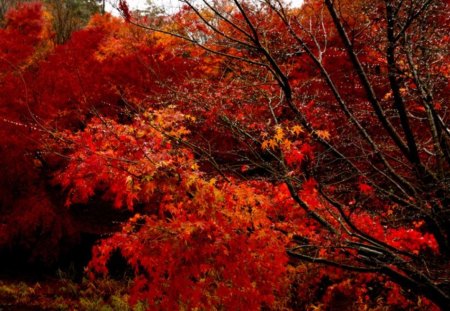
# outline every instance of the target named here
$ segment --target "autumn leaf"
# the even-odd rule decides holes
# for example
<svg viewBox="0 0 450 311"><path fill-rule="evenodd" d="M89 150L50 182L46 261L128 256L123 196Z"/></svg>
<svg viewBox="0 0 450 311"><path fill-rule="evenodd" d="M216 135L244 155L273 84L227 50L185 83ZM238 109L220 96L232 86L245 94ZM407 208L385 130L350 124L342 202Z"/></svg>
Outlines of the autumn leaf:
<svg viewBox="0 0 450 311"><path fill-rule="evenodd" d="M325 130L317 130L316 133L320 138L327 140L329 140L331 137L329 132Z"/></svg>
<svg viewBox="0 0 450 311"><path fill-rule="evenodd" d="M359 183L358 186L360 191L365 194L368 195L372 194L374 190L373 187L365 183Z"/></svg>
<svg viewBox="0 0 450 311"><path fill-rule="evenodd" d="M284 132L282 128L282 127L279 126L277 127L276 128L274 139L277 142L281 142L283 140L284 136Z"/></svg>
<svg viewBox="0 0 450 311"><path fill-rule="evenodd" d="M304 132L304 131L303 127L299 125L296 125L292 127L291 130L292 133L297 136Z"/></svg>

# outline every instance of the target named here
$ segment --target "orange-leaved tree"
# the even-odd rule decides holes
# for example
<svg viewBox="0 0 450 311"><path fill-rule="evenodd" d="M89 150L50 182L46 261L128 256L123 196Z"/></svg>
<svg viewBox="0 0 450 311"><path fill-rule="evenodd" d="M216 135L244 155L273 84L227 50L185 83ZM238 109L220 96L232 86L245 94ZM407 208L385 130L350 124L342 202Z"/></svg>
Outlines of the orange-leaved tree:
<svg viewBox="0 0 450 311"><path fill-rule="evenodd" d="M27 3L12 10L5 16L5 27L0 30L0 88L2 95L0 99L1 169L3 178L0 187L0 205L1 212L0 249L5 258L15 258L47 264L57 264L61 249L69 251L77 241L80 231L98 232L98 224L90 226L72 210L59 208L64 202L64 198L58 187L52 180L55 170L64 165L64 158L47 150L58 131L71 130L75 131L85 127L88 120L97 115L107 116L121 122L128 122L137 102L143 107L166 101L163 90L171 83L177 83L185 78L183 71L195 76L194 61L178 57L154 39L108 14L94 16L86 28L74 33L65 44L55 44L52 26L52 11L38 3ZM59 140L61 146L66 142Z"/></svg>
<svg viewBox="0 0 450 311"><path fill-rule="evenodd" d="M83 131L61 133L60 139L70 142L69 162L67 166L56 175L56 181L68 190L68 204L86 202L97 193L101 193L105 200L113 201L116 208L127 208L136 214L123 225L122 230L103 240L95 247L88 271L91 277L108 273L108 262L115 251L119 250L133 271L134 279L130 303L145 301L149 308L166 309L193 308L257 309L263 305L277 309L286 305L286 293L288 289L287 256L284 250L287 239L282 233L273 230L269 215L276 206L275 199L257 192L255 185L244 183L231 183L215 178L209 178L201 172L192 152L179 140L184 140L189 133L185 126L193 117L167 108L160 110L149 110L135 118L131 124L120 124L110 119L98 118L91 120Z"/></svg>
<svg viewBox="0 0 450 311"><path fill-rule="evenodd" d="M370 272L386 276L406 290L426 297L445 310L450 305L448 266L448 257L450 253L449 198L450 130L445 112L448 93L448 37L445 30L448 26L447 1L374 1L316 0L306 1L301 8L291 8L282 0L250 1L203 1L199 4L186 0L182 9L172 18L184 27L167 27L158 19L144 19L131 15L125 1L120 1L122 11L129 22L153 32L169 34L186 41L213 57L227 60L218 64L218 73L202 82L193 80L184 105L198 111L199 123L203 122L226 142L233 142L224 150L210 147L218 145L216 138L200 132L194 148L203 150L205 158L222 172L234 172L244 178L261 178L285 183L294 201L316 223L321 234L319 240L305 237L303 232L294 232L300 236L287 251L292 258L362 272Z"/></svg>

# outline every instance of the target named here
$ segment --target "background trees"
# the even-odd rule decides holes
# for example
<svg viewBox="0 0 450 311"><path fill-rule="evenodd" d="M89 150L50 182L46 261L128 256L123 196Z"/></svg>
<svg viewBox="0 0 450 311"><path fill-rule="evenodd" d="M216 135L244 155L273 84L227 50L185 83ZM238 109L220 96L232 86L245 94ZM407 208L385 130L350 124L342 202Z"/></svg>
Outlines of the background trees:
<svg viewBox="0 0 450 311"><path fill-rule="evenodd" d="M66 0L62 1L47 1L50 12L51 11L53 19L53 25L56 37L55 39L57 43L62 43L68 40L73 31L79 30L86 25L92 15L104 11L104 4L99 5L98 1L92 0Z"/></svg>
<svg viewBox="0 0 450 311"><path fill-rule="evenodd" d="M68 40L73 31L79 30L86 25L92 15L100 12L104 12L104 3L94 0L62 0L58 1L54 0L47 0L42 1L50 12L52 17L53 28L55 36L54 39L57 43L62 43ZM20 4L31 2L35 2L37 1L23 0L2 0L0 3L0 20L3 20L5 14L8 10L16 7Z"/></svg>

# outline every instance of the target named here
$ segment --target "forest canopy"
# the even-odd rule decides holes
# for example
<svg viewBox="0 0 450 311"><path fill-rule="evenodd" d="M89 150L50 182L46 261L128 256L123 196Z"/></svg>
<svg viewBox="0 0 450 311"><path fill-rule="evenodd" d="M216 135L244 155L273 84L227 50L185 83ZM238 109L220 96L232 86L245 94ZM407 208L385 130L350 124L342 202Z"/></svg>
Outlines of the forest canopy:
<svg viewBox="0 0 450 311"><path fill-rule="evenodd" d="M450 309L450 132L448 106L449 84L449 1L432 0L305 0L300 7L283 0L180 1L180 9L170 13L152 6L146 11L132 11L126 0L115 1L121 17L106 14L103 1L77 0L14 1L0 0L0 235L1 274L11 281L0 281L0 305L49 309L198 310L441 310ZM48 280L45 289L28 279Z"/></svg>

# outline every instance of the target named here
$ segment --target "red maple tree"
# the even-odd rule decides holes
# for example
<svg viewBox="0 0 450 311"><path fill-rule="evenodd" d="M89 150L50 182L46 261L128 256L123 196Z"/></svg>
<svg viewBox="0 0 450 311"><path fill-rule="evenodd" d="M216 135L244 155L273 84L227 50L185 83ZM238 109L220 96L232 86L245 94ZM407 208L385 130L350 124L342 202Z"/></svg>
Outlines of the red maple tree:
<svg viewBox="0 0 450 311"><path fill-rule="evenodd" d="M83 206L92 211L106 205L105 217L120 210L132 216L96 245L86 273L94 280L108 274L113 255L119 252L130 268L133 282L129 303L144 302L149 309L239 309L377 308L384 304L396 308L446 309L449 305L449 196L450 132L446 115L448 92L448 18L446 1L391 0L369 1L309 0L296 9L279 0L253 1L204 1L202 6L188 0L176 14L143 16L130 11L125 0L119 4L126 21L108 15L94 16L86 28L74 33L64 44L53 43L50 12L38 4L26 4L7 14L5 26L0 32L0 89L5 96L0 98L1 167L3 174L0 190L2 216L0 242L1 250L15 247L44 262L54 261L67 238L75 240L84 226L77 223L71 212Z"/></svg>

